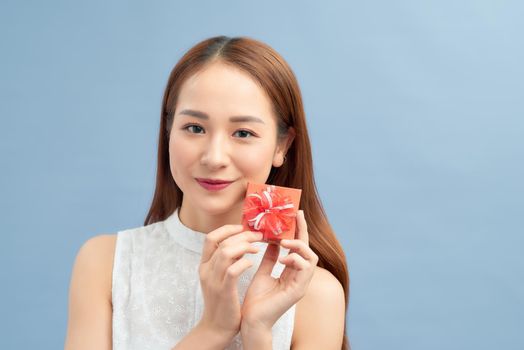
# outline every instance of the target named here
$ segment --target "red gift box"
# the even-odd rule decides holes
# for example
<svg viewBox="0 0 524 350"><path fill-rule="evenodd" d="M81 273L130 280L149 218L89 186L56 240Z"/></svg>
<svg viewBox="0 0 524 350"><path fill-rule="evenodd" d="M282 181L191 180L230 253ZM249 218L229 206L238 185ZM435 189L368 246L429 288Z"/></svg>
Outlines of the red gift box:
<svg viewBox="0 0 524 350"><path fill-rule="evenodd" d="M282 239L295 239L296 217L300 202L301 189L298 189L264 184L248 183L247 193L244 201L242 223L243 229L263 233L263 241L267 242L272 241L278 242Z"/></svg>

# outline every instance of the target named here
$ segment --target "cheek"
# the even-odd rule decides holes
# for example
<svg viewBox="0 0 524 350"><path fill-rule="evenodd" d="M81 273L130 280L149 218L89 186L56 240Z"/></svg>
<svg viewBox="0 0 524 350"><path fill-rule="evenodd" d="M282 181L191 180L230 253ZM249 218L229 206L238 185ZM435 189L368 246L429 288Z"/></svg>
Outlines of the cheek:
<svg viewBox="0 0 524 350"><path fill-rule="evenodd" d="M169 145L169 154L170 166L171 172L175 180L179 180L180 171L187 168L191 161L192 157L192 153L193 147L188 147L182 139L171 138Z"/></svg>
<svg viewBox="0 0 524 350"><path fill-rule="evenodd" d="M269 145L260 145L256 147L246 147L237 149L236 156L236 165L246 177L260 177L269 172L271 169L273 158L274 148Z"/></svg>

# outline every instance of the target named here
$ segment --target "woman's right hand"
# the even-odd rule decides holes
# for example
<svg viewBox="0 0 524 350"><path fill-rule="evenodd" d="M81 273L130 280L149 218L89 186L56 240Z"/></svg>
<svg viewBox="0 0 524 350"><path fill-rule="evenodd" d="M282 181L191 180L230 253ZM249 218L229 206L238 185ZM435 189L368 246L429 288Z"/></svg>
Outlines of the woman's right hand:
<svg viewBox="0 0 524 350"><path fill-rule="evenodd" d="M241 324L241 308L237 288L237 282L240 275L254 264L253 262L243 257L245 253L257 253L259 248L251 244L262 239L262 233L247 231L243 231L243 225L225 225L207 234L203 248L202 256L199 268L199 275L204 301L204 311L199 325L207 329L222 335L227 339L231 339L239 332Z"/></svg>

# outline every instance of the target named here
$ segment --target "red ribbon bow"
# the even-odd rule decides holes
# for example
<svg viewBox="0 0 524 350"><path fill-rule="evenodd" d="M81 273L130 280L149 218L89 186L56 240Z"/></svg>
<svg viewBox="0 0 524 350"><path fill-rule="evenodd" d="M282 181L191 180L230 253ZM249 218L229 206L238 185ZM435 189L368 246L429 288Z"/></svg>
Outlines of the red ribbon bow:
<svg viewBox="0 0 524 350"><path fill-rule="evenodd" d="M246 201L244 209L244 214L247 220L249 226L258 231L262 231L265 233L272 233L275 235L279 235L283 232L290 230L293 221L296 216L293 209L294 205L290 197L281 195L273 185L269 185L261 194L257 193L250 194L246 197Z"/></svg>

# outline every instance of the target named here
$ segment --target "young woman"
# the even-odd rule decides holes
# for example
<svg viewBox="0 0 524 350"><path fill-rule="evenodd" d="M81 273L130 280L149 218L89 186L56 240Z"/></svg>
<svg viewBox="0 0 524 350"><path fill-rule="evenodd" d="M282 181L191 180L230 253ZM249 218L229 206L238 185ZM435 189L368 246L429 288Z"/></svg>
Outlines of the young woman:
<svg viewBox="0 0 524 350"><path fill-rule="evenodd" d="M69 350L88 349L312 349L349 349L346 331L346 313L349 294L349 276L344 253L329 223L318 196L314 182L312 157L300 91L294 74L282 57L266 44L246 37L231 38L220 36L200 42L185 54L171 72L163 99L160 125L156 190L144 226L91 238L79 250L71 277L68 327L65 348ZM242 207L248 181L302 189L295 239L269 245L261 240L261 234L243 230L241 225Z"/></svg>

